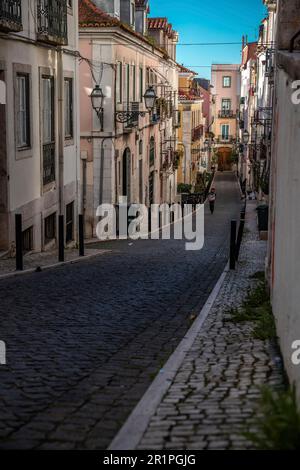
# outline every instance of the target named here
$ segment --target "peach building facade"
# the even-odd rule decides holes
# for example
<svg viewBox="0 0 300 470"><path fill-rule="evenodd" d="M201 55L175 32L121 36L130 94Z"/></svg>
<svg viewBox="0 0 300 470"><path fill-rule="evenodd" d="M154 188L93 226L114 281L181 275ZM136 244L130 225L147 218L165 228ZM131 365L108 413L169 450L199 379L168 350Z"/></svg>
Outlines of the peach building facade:
<svg viewBox="0 0 300 470"><path fill-rule="evenodd" d="M81 164L82 200L86 225L86 237L94 237L97 220L96 215L97 207L103 203L116 204L120 202L143 203L148 206L152 203L171 202L175 201L177 185L174 159L176 136L174 118L177 105L178 67L175 60L175 47L178 37L165 18L147 19L148 2L136 2L141 10L140 32L135 24L136 16L132 19L124 18L116 3L114 10L116 14L112 16L106 2L82 0L79 13L80 27L80 53L82 58L80 68L81 85L80 90L81 120ZM103 109L103 127L92 107L90 96L95 85L99 85L104 94ZM146 112L144 97L145 91L152 85L157 95L156 107L151 114ZM149 34L160 32L166 42L156 46L155 36L151 42L143 34L146 30ZM141 115L136 114L127 122L118 122L125 112L146 113Z"/></svg>
<svg viewBox="0 0 300 470"><path fill-rule="evenodd" d="M214 135L216 154L218 161L219 168L226 170L231 169L231 156L234 144L238 135L237 114L239 109L241 84L240 73L240 65L230 64L214 64L212 67L211 79L212 91L212 109L211 114L214 119L212 127L212 131Z"/></svg>

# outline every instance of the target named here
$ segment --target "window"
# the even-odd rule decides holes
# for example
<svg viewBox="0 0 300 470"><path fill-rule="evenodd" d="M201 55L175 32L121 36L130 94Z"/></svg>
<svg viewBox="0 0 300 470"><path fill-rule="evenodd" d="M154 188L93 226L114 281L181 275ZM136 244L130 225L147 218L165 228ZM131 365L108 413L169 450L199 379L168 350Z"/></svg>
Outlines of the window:
<svg viewBox="0 0 300 470"><path fill-rule="evenodd" d="M54 142L54 82L53 77L47 77L43 76L42 80L43 102L43 110L42 108L43 116L43 144Z"/></svg>
<svg viewBox="0 0 300 470"><path fill-rule="evenodd" d="M144 92L143 93L144 87L143 83L144 77L143 68L140 68L139 73L139 90L140 100L141 104L143 102L143 98Z"/></svg>
<svg viewBox="0 0 300 470"><path fill-rule="evenodd" d="M117 64L116 79L116 99L117 103L122 103L122 98L123 76L122 78L123 67L122 62L118 62Z"/></svg>
<svg viewBox="0 0 300 470"><path fill-rule="evenodd" d="M66 207L66 244L74 239L74 202L70 202Z"/></svg>
<svg viewBox="0 0 300 470"><path fill-rule="evenodd" d="M42 89L42 131L43 153L43 184L46 185L54 181L55 181L55 141L54 124L55 126L54 117L54 81L53 77L43 76L41 85Z"/></svg>
<svg viewBox="0 0 300 470"><path fill-rule="evenodd" d="M139 155L142 156L143 154L143 140L139 140Z"/></svg>
<svg viewBox="0 0 300 470"><path fill-rule="evenodd" d="M222 110L231 110L231 99L222 99Z"/></svg>
<svg viewBox="0 0 300 470"><path fill-rule="evenodd" d="M64 104L65 138L70 140L73 136L73 80L70 78L65 78L64 81Z"/></svg>
<svg viewBox="0 0 300 470"><path fill-rule="evenodd" d="M125 69L125 76L124 89L124 93L125 103L127 103L128 104L130 100L130 68L129 64L126 64Z"/></svg>
<svg viewBox="0 0 300 470"><path fill-rule="evenodd" d="M131 5L131 25L134 26L135 24L135 2L132 2Z"/></svg>
<svg viewBox="0 0 300 470"><path fill-rule="evenodd" d="M225 124L221 126L221 136L222 140L229 140L229 125Z"/></svg>
<svg viewBox="0 0 300 470"><path fill-rule="evenodd" d="M138 164L139 180L139 203L142 204L143 202L143 160L139 160Z"/></svg>
<svg viewBox="0 0 300 470"><path fill-rule="evenodd" d="M133 63L132 70L133 75L132 78L132 99L135 103L136 99L136 67Z"/></svg>
<svg viewBox="0 0 300 470"><path fill-rule="evenodd" d="M230 88L231 86L231 77L229 76L223 76L223 87L226 88Z"/></svg>
<svg viewBox="0 0 300 470"><path fill-rule="evenodd" d="M49 242L50 242L56 239L56 213L54 213L44 219L44 240L46 246Z"/></svg>
<svg viewBox="0 0 300 470"><path fill-rule="evenodd" d="M30 99L29 95L30 91L29 80L29 74L20 74L18 73L16 78L17 90L17 129L17 148L29 147L31 142L30 141Z"/></svg>
<svg viewBox="0 0 300 470"><path fill-rule="evenodd" d="M154 137L151 137L150 142L150 155L149 153L150 166L153 166L155 161L155 141Z"/></svg>
<svg viewBox="0 0 300 470"><path fill-rule="evenodd" d="M28 252L33 250L33 227L31 226L22 232L22 244L23 250L24 252Z"/></svg>

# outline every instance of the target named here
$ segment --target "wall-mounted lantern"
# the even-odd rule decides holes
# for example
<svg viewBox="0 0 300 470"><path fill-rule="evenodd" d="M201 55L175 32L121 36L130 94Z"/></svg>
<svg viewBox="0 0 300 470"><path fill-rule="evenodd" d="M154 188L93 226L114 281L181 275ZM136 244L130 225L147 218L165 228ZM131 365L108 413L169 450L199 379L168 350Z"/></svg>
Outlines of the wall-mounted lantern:
<svg viewBox="0 0 300 470"><path fill-rule="evenodd" d="M93 109L94 109L99 119L101 127L101 131L103 131L103 124L104 119L103 106L104 95L100 86L96 85L92 92L90 96Z"/></svg>
<svg viewBox="0 0 300 470"><path fill-rule="evenodd" d="M250 135L248 131L246 130L244 130L242 136L242 140L243 144L247 145L249 143Z"/></svg>

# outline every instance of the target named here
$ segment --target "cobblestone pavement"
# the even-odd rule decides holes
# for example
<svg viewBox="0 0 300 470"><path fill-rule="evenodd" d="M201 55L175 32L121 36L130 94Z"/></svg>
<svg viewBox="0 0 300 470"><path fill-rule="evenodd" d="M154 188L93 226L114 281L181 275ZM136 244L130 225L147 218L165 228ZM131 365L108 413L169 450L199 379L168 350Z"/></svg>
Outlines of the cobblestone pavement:
<svg viewBox="0 0 300 470"><path fill-rule="evenodd" d="M143 449L251 449L251 445L243 436L247 425L253 430L253 418L257 412L256 408L260 385L269 384L274 387L283 387L284 381L280 353L275 344L268 341L253 340L251 333L251 326L247 324L235 324L231 322L228 310L241 304L248 289L254 286L257 281L251 279L253 274L264 269L264 261L266 250L266 242L258 240L255 221L255 203L249 202L245 237L242 246L240 262L236 270L228 273L211 311L203 327L186 356L173 382L151 420L138 448Z"/></svg>
<svg viewBox="0 0 300 470"><path fill-rule="evenodd" d="M215 215L206 214L206 236L204 249L198 252L185 251L183 241L150 241L101 243L101 249L112 249L112 252L74 265L67 265L38 273L0 280L0 339L7 343L7 366L0 366L0 448L74 449L99 449L106 448L190 326L192 313L199 312L224 268L227 260L230 219L237 216L240 208L239 191L233 174L224 173L216 176L218 199Z"/></svg>

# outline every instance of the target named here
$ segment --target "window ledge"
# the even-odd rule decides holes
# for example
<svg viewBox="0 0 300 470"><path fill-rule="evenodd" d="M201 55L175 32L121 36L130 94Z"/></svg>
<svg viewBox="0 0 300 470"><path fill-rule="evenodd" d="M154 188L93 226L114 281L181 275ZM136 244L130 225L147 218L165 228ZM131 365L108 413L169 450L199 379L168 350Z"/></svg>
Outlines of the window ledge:
<svg viewBox="0 0 300 470"><path fill-rule="evenodd" d="M25 159L32 158L33 154L33 150L31 146L29 147L17 147L16 150L16 160L21 160Z"/></svg>
<svg viewBox="0 0 300 470"><path fill-rule="evenodd" d="M74 139L73 137L71 138L65 138L64 145L66 147L75 145L74 144Z"/></svg>

